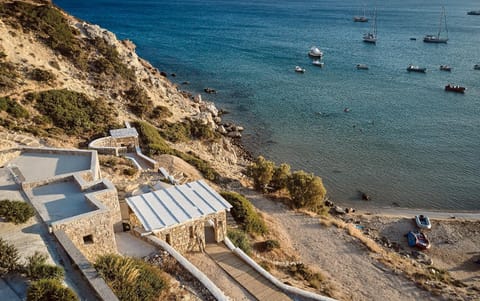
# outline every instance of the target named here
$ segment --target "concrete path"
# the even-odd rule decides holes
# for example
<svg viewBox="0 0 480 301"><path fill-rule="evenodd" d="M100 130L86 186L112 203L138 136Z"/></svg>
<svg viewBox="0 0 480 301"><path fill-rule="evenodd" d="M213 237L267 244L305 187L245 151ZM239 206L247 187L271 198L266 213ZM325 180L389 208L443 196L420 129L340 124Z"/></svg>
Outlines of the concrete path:
<svg viewBox="0 0 480 301"><path fill-rule="evenodd" d="M208 255L215 260L220 267L239 283L252 295L259 300L269 300L282 301L293 300L282 292L269 281L248 265L245 262L224 246L220 244L207 244L205 250Z"/></svg>

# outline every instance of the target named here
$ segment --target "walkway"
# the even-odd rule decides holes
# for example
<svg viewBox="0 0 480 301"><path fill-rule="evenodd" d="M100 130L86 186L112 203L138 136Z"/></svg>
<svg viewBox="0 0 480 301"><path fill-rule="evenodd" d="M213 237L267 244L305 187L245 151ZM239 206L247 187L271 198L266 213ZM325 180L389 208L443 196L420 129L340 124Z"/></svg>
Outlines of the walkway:
<svg viewBox="0 0 480 301"><path fill-rule="evenodd" d="M219 244L207 244L205 249L206 253L216 261L218 265L247 290L251 294L257 299L260 300L290 301L292 299L282 292L270 282L223 245Z"/></svg>

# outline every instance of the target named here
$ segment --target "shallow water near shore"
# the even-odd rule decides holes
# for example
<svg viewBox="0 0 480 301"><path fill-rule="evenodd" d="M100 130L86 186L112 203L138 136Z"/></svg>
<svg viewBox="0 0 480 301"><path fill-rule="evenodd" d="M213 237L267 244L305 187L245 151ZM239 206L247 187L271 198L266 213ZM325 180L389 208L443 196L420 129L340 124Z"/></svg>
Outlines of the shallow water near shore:
<svg viewBox="0 0 480 301"><path fill-rule="evenodd" d="M377 3L378 27L378 45L363 44L362 35L371 28L371 23L354 23L352 18L364 4L353 0L341 1L221 1L109 0L91 1L59 0L56 4L75 16L113 31L121 39L130 38L137 46L137 53L163 71L177 75L173 80L183 89L198 93L210 86L219 92L215 95L203 95L232 113L224 117L247 127L242 140L254 155L262 154L278 163L287 161L294 168L313 172L323 178L331 199L346 205L361 206L360 190L372 196L374 205L456 210L480 210L480 71L473 69L473 65L480 62L480 16L467 16L466 11L480 9L478 0L443 1L446 10L449 34L449 44L428 44L421 42L424 34L436 34L442 5L437 1L384 1ZM318 45L325 53L323 69L311 65L306 54L311 45ZM450 82L468 87L465 95L445 92L442 88ZM426 74L406 72L408 63L428 68ZM303 75L293 72L296 64L307 69ZM441 64L448 64L453 68L452 72L439 71ZM355 70L358 63L369 64L370 70ZM374 2L365 1L368 10L373 10ZM191 85L179 85L184 81L190 81Z"/></svg>

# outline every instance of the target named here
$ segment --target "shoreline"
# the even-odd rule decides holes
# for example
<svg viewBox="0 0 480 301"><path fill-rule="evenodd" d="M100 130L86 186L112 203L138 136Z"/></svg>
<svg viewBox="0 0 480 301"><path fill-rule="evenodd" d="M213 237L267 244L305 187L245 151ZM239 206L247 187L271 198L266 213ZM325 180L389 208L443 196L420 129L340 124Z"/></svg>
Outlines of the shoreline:
<svg viewBox="0 0 480 301"><path fill-rule="evenodd" d="M372 201L362 201L359 197L357 205L349 201L343 202L340 200L333 200L333 203L342 207L354 206L355 214L375 215L379 216L400 217L413 217L418 214L425 214L435 219L446 219L453 220L457 218L468 220L480 220L480 210L462 210L440 209L436 209L416 207L399 207L375 205ZM241 137L239 138L235 138L224 136L239 151L239 155L246 162L251 163L255 158L253 154L244 143ZM186 92L193 97L194 93L201 95L203 92L194 92L188 89L179 89L182 82L174 78L164 77L169 81L176 86L179 92L182 93ZM222 110L215 101L208 99L208 92L206 95L202 95L202 99L213 104L219 111ZM235 125L239 125L236 120L232 121Z"/></svg>

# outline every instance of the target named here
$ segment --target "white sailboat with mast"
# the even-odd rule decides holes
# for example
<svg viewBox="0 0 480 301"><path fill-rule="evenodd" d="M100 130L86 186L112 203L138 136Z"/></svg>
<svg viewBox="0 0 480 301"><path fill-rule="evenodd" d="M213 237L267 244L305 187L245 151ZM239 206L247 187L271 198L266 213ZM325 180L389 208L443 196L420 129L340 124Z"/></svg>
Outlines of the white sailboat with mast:
<svg viewBox="0 0 480 301"><path fill-rule="evenodd" d="M366 11L365 6L363 10L363 15L354 16L353 19L354 22L368 22L368 18L366 16Z"/></svg>
<svg viewBox="0 0 480 301"><path fill-rule="evenodd" d="M376 44L377 38L377 26L376 21L377 13L376 15L376 10L375 8L374 13L372 25L372 30L369 32L364 34L363 39L363 41L367 43L371 43Z"/></svg>
<svg viewBox="0 0 480 301"><path fill-rule="evenodd" d="M446 16L445 9L446 8L442 7L442 12L440 18L440 22L438 31L437 35L426 35L423 40L424 42L429 43L447 43L448 39L448 30L446 20ZM442 26L443 22L445 25L446 37L440 37L442 30Z"/></svg>

